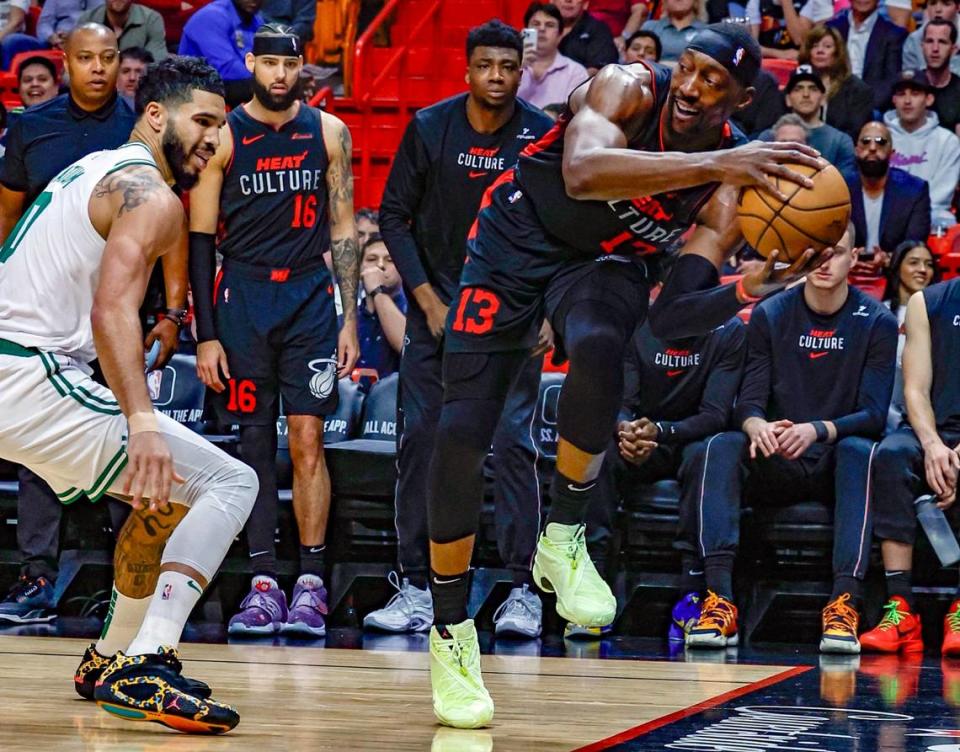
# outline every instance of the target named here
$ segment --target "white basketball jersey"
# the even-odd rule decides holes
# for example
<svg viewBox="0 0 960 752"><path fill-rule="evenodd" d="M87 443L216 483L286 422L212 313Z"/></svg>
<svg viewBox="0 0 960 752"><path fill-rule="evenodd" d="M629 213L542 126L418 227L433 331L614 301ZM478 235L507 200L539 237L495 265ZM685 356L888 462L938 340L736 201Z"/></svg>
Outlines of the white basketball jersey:
<svg viewBox="0 0 960 752"><path fill-rule="evenodd" d="M0 249L0 338L44 351L66 355L87 363L96 358L90 318L94 295L98 285L102 256L106 241L93 226L89 214L89 203L95 187L107 174L132 165L156 165L147 147L143 143L132 142L114 150L95 152L72 164L55 177L27 210Z"/></svg>

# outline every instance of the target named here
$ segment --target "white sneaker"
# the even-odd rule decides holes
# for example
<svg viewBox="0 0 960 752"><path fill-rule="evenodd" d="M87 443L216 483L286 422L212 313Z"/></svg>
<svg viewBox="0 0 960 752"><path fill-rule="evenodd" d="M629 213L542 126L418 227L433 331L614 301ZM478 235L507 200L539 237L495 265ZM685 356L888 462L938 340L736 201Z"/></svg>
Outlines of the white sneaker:
<svg viewBox="0 0 960 752"><path fill-rule="evenodd" d="M495 613L493 618L496 636L514 636L528 638L536 638L540 636L542 629L542 602L538 595L530 591L528 585L524 584L521 588L512 588L508 597L500 606Z"/></svg>
<svg viewBox="0 0 960 752"><path fill-rule="evenodd" d="M363 622L363 627L396 633L428 631L433 623L433 610L432 597L429 590L422 590L411 585L408 578L403 578L402 585L396 572L391 572L387 580L398 591L385 606L366 615Z"/></svg>

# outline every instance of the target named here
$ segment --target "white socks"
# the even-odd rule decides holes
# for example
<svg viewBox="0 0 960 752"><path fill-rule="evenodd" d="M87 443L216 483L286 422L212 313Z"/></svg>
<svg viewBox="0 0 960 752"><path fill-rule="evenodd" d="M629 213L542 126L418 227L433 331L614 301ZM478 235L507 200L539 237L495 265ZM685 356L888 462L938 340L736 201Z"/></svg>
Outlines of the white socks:
<svg viewBox="0 0 960 752"><path fill-rule="evenodd" d="M102 633L95 646L96 652L105 657L111 657L117 652L126 650L137 634L147 612L151 597L137 599L126 596L119 592L114 585L110 605Z"/></svg>
<svg viewBox="0 0 960 752"><path fill-rule="evenodd" d="M129 655L156 654L160 647L177 647L186 621L202 593L202 589L195 579L179 572L164 571L159 576L158 583L139 631L126 652Z"/></svg>

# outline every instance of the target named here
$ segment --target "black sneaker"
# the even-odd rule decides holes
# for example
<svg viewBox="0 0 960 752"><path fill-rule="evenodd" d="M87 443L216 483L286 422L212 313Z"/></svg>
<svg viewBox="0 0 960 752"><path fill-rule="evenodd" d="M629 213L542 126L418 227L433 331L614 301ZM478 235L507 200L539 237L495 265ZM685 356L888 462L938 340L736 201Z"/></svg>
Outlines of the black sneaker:
<svg viewBox="0 0 960 752"><path fill-rule="evenodd" d="M11 588L6 597L0 603L0 623L7 622L15 624L26 624L47 623L57 618L54 601L54 587L46 577L39 577L31 578L22 576Z"/></svg>
<svg viewBox="0 0 960 752"><path fill-rule="evenodd" d="M197 695L190 689L190 683L181 676L182 665L174 648L162 648L158 654L127 656L119 651L95 685L94 698L101 708L117 716L128 720L157 722L180 732L198 734L222 734L234 728L240 721L238 712L232 707Z"/></svg>
<svg viewBox="0 0 960 752"><path fill-rule="evenodd" d="M107 657L98 653L93 642L86 650L74 676L75 688L78 694L85 699L93 701L96 682L100 679L103 672L112 661L114 657ZM190 688L190 693L205 700L211 696L211 688L202 681L182 676L183 683Z"/></svg>

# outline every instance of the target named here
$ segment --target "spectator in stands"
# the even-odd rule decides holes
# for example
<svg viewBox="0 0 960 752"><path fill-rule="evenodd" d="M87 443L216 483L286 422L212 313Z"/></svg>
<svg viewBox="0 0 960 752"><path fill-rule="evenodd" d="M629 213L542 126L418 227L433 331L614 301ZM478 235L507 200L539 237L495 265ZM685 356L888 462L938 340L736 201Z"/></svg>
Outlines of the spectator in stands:
<svg viewBox="0 0 960 752"><path fill-rule="evenodd" d="M664 0L663 14L659 19L646 21L643 25L643 29L652 31L658 35L662 44L662 59L666 62L676 62L681 54L699 30L705 27L705 23L698 18L698 6L699 0Z"/></svg>
<svg viewBox="0 0 960 752"><path fill-rule="evenodd" d="M869 556L869 470L871 458L885 425L894 377L897 332L896 319L879 303L847 283L848 274L857 257L850 227L827 261L806 277L805 283L767 299L755 306L749 323L747 362L733 421L743 431L723 433L708 440L703 498L700 502L707 597L699 620L686 636L688 647L724 647L737 635L737 612L732 600L732 570L738 535L739 513L742 500L757 508L815 500L834 504L833 588L829 603L823 610L821 652L859 653L857 634L859 599Z"/></svg>
<svg viewBox="0 0 960 752"><path fill-rule="evenodd" d="M97 7L103 4L104 0L46 0L42 5L42 11L37 23L37 36L40 41L44 42L54 49L64 49L64 44L67 36L78 24L79 17L90 8Z"/></svg>
<svg viewBox="0 0 960 752"><path fill-rule="evenodd" d="M50 100L57 96L59 84L55 62L46 57L38 56L29 58L20 63L17 73L18 91L25 107L34 106Z"/></svg>
<svg viewBox="0 0 960 752"><path fill-rule="evenodd" d="M802 2L791 2L781 3L775 0L748 0L746 7L746 15L755 35L764 47L764 56L771 52L771 56L789 59L797 59L791 53L792 48L802 46L813 27L831 19L834 14L834 5L832 0L806 0Z"/></svg>
<svg viewBox="0 0 960 752"><path fill-rule="evenodd" d="M261 13L266 23L278 23L292 27L300 38L301 42L305 44L313 39L317 4L316 0L263 0Z"/></svg>
<svg viewBox="0 0 960 752"><path fill-rule="evenodd" d="M799 115L792 113L787 113L779 118L770 130L770 140L780 142L793 142L806 144L808 141L809 129L803 120Z"/></svg>
<svg viewBox="0 0 960 752"><path fill-rule="evenodd" d="M630 0L630 14L622 28L619 32L614 33L614 42L621 55L625 54L628 45L627 41L640 29L647 18L650 6L647 2L634 0ZM593 8L590 13L594 13Z"/></svg>
<svg viewBox="0 0 960 752"><path fill-rule="evenodd" d="M924 25L909 34L904 44L902 56L902 70L917 70L925 67L925 62L922 47L924 29L927 22L935 19L944 20L956 25L958 21L958 0L928 0L924 13L925 20ZM951 59L950 67L953 72L960 74L960 56L954 55Z"/></svg>
<svg viewBox="0 0 960 752"><path fill-rule="evenodd" d="M384 608L366 615L363 626L397 632L429 630L434 613L428 586L427 478L442 402L443 332L449 304L456 292L466 253L467 236L484 192L503 170L513 166L520 151L552 128L551 120L516 96L520 84L521 36L513 29L495 20L471 30L467 37L468 92L419 111L407 127L386 184L379 217L381 233L403 279L408 299L406 342L401 361L398 412L402 419L398 438L396 512L400 577L395 583L399 591ZM531 357L512 388L494 440L497 541L504 564L514 572L514 584L505 606L497 612L496 629L532 638L541 633L542 604L533 592L530 565L538 534L537 524L540 489L535 470L536 453L530 429L538 397L542 357Z"/></svg>
<svg viewBox="0 0 960 752"><path fill-rule="evenodd" d="M541 107L554 103L565 103L571 92L588 78L587 70L579 63L558 52L563 19L557 6L544 2L532 2L524 14L524 27L538 30L536 47L525 47L522 65L523 71L518 96L533 105Z"/></svg>
<svg viewBox="0 0 960 752"><path fill-rule="evenodd" d="M651 31L641 29L630 36L626 43L623 55L625 63L633 63L643 60L651 62L659 62L662 56L662 45L657 34Z"/></svg>
<svg viewBox="0 0 960 752"><path fill-rule="evenodd" d="M746 134L755 135L771 127L786 110L785 102L781 92L778 80L769 72L760 69L754 83L755 93L750 103L744 108L734 113L731 117L734 121Z"/></svg>
<svg viewBox="0 0 960 752"><path fill-rule="evenodd" d="M852 73L862 79L873 91L874 108L883 109L889 104L893 83L901 69L903 43L906 36L906 30L879 15L878 8L879 0L852 0L849 11L842 12L826 24L838 30L846 43Z"/></svg>
<svg viewBox="0 0 960 752"><path fill-rule="evenodd" d="M231 107L238 106L252 97L252 76L245 63L246 55L252 53L253 37L256 31L263 23L259 11L263 0L214 0L193 14L184 27L178 51L182 55L191 55L203 58L218 71L225 84L227 104Z"/></svg>
<svg viewBox="0 0 960 752"><path fill-rule="evenodd" d="M0 60L3 70L8 70L15 55L21 52L30 51L43 48L44 44L36 38L25 33L26 20L31 4L30 0L7 0L0 3L0 52L2 52L2 60Z"/></svg>
<svg viewBox="0 0 960 752"><path fill-rule="evenodd" d="M551 0L557 6L563 18L561 40L559 49L562 54L576 61L585 67L591 75L604 65L619 62L619 54L609 29L602 21L598 21L586 12L589 4L588 0Z"/></svg>
<svg viewBox="0 0 960 752"><path fill-rule="evenodd" d="M852 73L845 43L840 33L836 29L821 25L815 27L808 33L798 56L798 63L812 65L825 85L827 92L824 121L855 139L863 125L872 119L873 103L873 91L862 79Z"/></svg>
<svg viewBox="0 0 960 752"><path fill-rule="evenodd" d="M861 273L879 274L887 265L894 250L907 239L928 237L930 230L930 191L926 181L890 165L893 148L891 133L887 126L879 122L870 122L862 128L856 144L856 170L844 174L850 191L852 210L851 220L855 227L855 246L861 248L857 271Z"/></svg>
<svg viewBox="0 0 960 752"><path fill-rule="evenodd" d="M667 342L654 338L647 323L636 329L627 352L624 365L625 395L617 434L606 456L600 482L602 490L587 519L588 547L599 572L607 578L606 560L620 498L628 499L636 486L676 477L681 483L678 535L675 545L681 552L681 590L686 594L674 610L683 613L682 623L698 617L700 599L705 588L698 507L706 455L706 439L727 428L742 374L746 350L745 326L735 317L705 336ZM588 628L569 625L564 636L590 636ZM670 635L683 639L683 633Z"/></svg>
<svg viewBox="0 0 960 752"><path fill-rule="evenodd" d="M301 100L308 105L317 92L317 80L311 71L307 70L306 64L301 70L300 79Z"/></svg>
<svg viewBox="0 0 960 752"><path fill-rule="evenodd" d="M358 304L358 335L360 346L360 356L355 367L377 371L377 378L385 378L399 369L400 355L403 348L406 320L407 301L403 292L400 275L382 238L376 233L369 237L363 247L360 273L363 293Z"/></svg>
<svg viewBox="0 0 960 752"><path fill-rule="evenodd" d="M943 228L955 225L956 219L949 210L960 175L960 140L955 133L940 127L937 113L930 111L934 98L933 92L924 72L904 71L898 79L894 91L894 110L884 114L884 122L890 129L894 151L890 163L929 183L931 207L931 223L934 228Z"/></svg>
<svg viewBox="0 0 960 752"><path fill-rule="evenodd" d="M377 210L365 207L357 211L355 218L358 235L358 243L361 248L365 246L370 237L375 234L379 234L379 218Z"/></svg>
<svg viewBox="0 0 960 752"><path fill-rule="evenodd" d="M956 374L960 353L956 322L960 316L960 279L953 279L927 288L909 298L905 317L906 341L903 353L904 396L909 423L885 438L876 453L873 478L874 500L873 520L875 536L880 539L888 601L884 607L884 616L879 625L862 636L862 647L869 650L923 652L920 620L916 613L912 587L913 547L916 535L915 499L924 494L934 494L938 506L945 511L955 503L960 462L957 451L960 440L960 391ZM944 619L942 651L944 655L960 655L960 596L959 592Z"/></svg>
<svg viewBox="0 0 960 752"><path fill-rule="evenodd" d="M119 93L133 109L135 97L140 81L144 74L148 65L155 61L150 52L138 47L132 47L120 52L120 65L117 83L117 89Z"/></svg>
<svg viewBox="0 0 960 752"><path fill-rule="evenodd" d="M934 255L928 246L917 240L905 240L896 247L887 274L887 285L884 295L884 303L897 318L899 327L896 376L887 423L887 433L897 430L906 419L906 406L904 398L902 366L902 357L906 339L905 334L905 321L908 301L913 294L940 281L940 275Z"/></svg>
<svg viewBox="0 0 960 752"><path fill-rule="evenodd" d="M86 10L78 19L77 24L92 22L101 24L112 29L117 36L121 52L127 49L136 47L148 51L157 62L168 55L165 38L165 28L162 16L156 11L143 5L133 3L133 0L107 0L103 5Z"/></svg>
<svg viewBox="0 0 960 752"><path fill-rule="evenodd" d="M960 77L951 70L951 61L956 57L955 52L958 35L956 23L945 20L933 19L924 26L922 45L926 77L931 85L934 96L933 111L937 113L941 126L960 135Z"/></svg>
<svg viewBox="0 0 960 752"><path fill-rule="evenodd" d="M849 135L823 122L820 116L822 104L825 98L826 89L818 74L808 65L800 65L791 75L785 89L785 101L790 110L802 119L808 131L806 142L818 150L822 156L841 171L852 171L855 167L854 145ZM760 135L761 140L773 140L773 131L768 131Z"/></svg>
<svg viewBox="0 0 960 752"><path fill-rule="evenodd" d="M621 53L625 47L625 39L638 29L646 17L648 9L647 0L589 0L588 13L594 18L605 23L613 36Z"/></svg>
<svg viewBox="0 0 960 752"><path fill-rule="evenodd" d="M69 92L27 110L13 123L7 136L7 148L0 174L0 238L6 239L26 208L32 203L55 175L72 163L93 151L117 148L128 140L136 118L132 110L117 96L116 81L119 65L118 43L114 32L98 24L85 24L70 31L65 42L65 63L69 78ZM0 620L20 623L45 622L57 617L53 609L53 587L57 576L62 506L49 487L32 472L20 468L17 536L22 564L20 580L0 605ZM168 317L152 330L146 342L159 338L163 348L160 367L169 359L176 347L180 327ZM166 285L167 306L186 311L185 257L180 258L184 278L170 273ZM163 263L165 271L174 268L177 258Z"/></svg>

